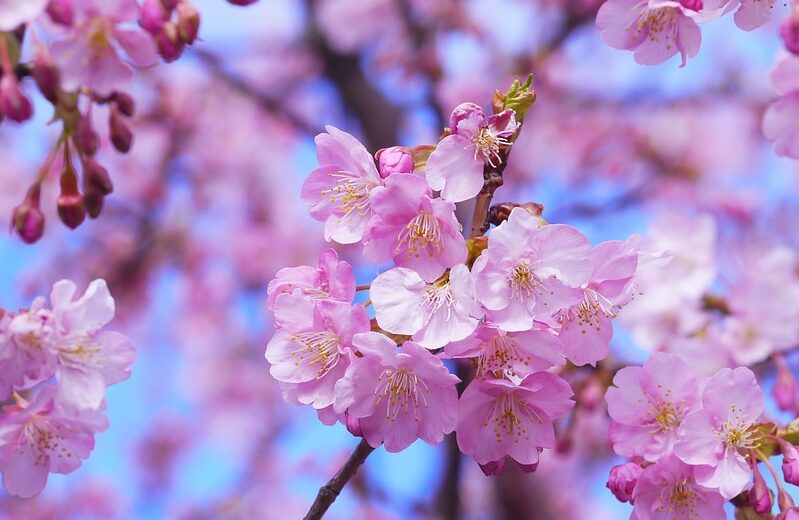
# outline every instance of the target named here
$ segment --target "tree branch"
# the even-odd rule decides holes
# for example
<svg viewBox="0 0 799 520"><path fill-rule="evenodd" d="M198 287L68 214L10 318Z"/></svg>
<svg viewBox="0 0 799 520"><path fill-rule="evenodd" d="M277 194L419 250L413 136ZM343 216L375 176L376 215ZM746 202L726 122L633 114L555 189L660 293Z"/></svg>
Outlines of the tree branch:
<svg viewBox="0 0 799 520"><path fill-rule="evenodd" d="M361 440L348 459L335 475L325 485L321 487L313 504L304 518L304 520L318 520L322 518L325 513L333 503L349 480L355 475L368 456L375 448L371 447L365 440Z"/></svg>

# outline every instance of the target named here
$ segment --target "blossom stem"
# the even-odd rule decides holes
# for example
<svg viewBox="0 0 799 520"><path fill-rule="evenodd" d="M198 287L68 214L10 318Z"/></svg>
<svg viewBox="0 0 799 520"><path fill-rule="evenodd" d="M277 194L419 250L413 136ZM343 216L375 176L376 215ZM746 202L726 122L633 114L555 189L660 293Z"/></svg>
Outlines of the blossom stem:
<svg viewBox="0 0 799 520"><path fill-rule="evenodd" d="M356 292L365 291L366 291L370 290L371 284L368 284L364 285L360 285L356 286Z"/></svg>
<svg viewBox="0 0 799 520"><path fill-rule="evenodd" d="M355 475L359 468L365 461L369 454L373 452L375 448L371 447L365 440L361 440L352 453L336 474L325 485L321 487L311 507L303 520L316 520L321 519L340 493L349 480Z"/></svg>

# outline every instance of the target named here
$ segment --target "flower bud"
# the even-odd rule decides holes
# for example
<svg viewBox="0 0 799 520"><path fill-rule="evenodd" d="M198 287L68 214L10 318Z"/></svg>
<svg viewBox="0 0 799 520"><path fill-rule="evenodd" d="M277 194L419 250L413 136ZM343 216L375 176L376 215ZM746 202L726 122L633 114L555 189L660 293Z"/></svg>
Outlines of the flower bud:
<svg viewBox="0 0 799 520"><path fill-rule="evenodd" d="M643 472L643 468L639 465L631 462L625 464L614 466L611 470L606 486L620 502L624 503L632 500L634 490L639 478Z"/></svg>
<svg viewBox="0 0 799 520"><path fill-rule="evenodd" d="M64 169L61 176L61 192L57 200L57 207L59 216L62 222L69 228L74 229L78 227L84 221L86 213L82 194L78 191L77 184L77 177L75 172L71 165L67 164Z"/></svg>
<svg viewBox="0 0 799 520"><path fill-rule="evenodd" d="M787 364L783 363L778 363L777 368L777 376L772 390L772 394L779 409L784 411L793 409L796 403L797 385L796 379Z"/></svg>
<svg viewBox="0 0 799 520"><path fill-rule="evenodd" d="M115 91L111 98L115 102L118 109L120 113L128 117L132 117L135 113L135 103L132 97L128 94L124 92Z"/></svg>
<svg viewBox="0 0 799 520"><path fill-rule="evenodd" d="M97 151L99 144L99 137L93 128L90 119L87 117L79 117L76 124L74 137L75 143L83 154L89 156L93 156Z"/></svg>
<svg viewBox="0 0 799 520"><path fill-rule="evenodd" d="M754 478L754 483L749 492L749 502L754 511L760 515L765 515L771 512L773 505L773 500L772 493L757 466L757 462L752 463Z"/></svg>
<svg viewBox="0 0 799 520"><path fill-rule="evenodd" d="M144 0L140 8L139 25L146 31L154 36L158 34L166 23L169 21L170 13L164 6L161 0Z"/></svg>
<svg viewBox="0 0 799 520"><path fill-rule="evenodd" d="M781 22L779 34L784 43L785 49L794 54L799 54L799 12L792 10Z"/></svg>
<svg viewBox="0 0 799 520"><path fill-rule="evenodd" d="M66 26L72 26L74 19L74 12L72 4L72 0L50 0L49 4L47 8L47 13L53 22L59 24Z"/></svg>
<svg viewBox="0 0 799 520"><path fill-rule="evenodd" d="M161 3L164 9L165 9L170 13L176 8L179 2L179 0L160 0Z"/></svg>
<svg viewBox="0 0 799 520"><path fill-rule="evenodd" d="M780 446L783 455L782 466L782 470L785 482L794 485L799 485L799 448L788 442L778 438L778 442Z"/></svg>
<svg viewBox="0 0 799 520"><path fill-rule="evenodd" d="M245 6L253 4L259 0L226 0L228 1L228 3L239 6Z"/></svg>
<svg viewBox="0 0 799 520"><path fill-rule="evenodd" d="M200 14L189 2L179 3L177 9L178 17L177 26L179 36L182 42L190 45L196 40L200 24Z"/></svg>
<svg viewBox="0 0 799 520"><path fill-rule="evenodd" d="M88 215L92 219L96 219L100 214L103 208L104 204L105 195L104 195L95 189L90 187L90 188L84 191L84 205Z"/></svg>
<svg viewBox="0 0 799 520"><path fill-rule="evenodd" d="M584 410L591 411L595 410L599 403L603 402L605 391L605 389L597 377L591 377L586 382L579 396L579 403Z"/></svg>
<svg viewBox="0 0 799 520"><path fill-rule="evenodd" d="M12 216L12 225L14 230L23 241L28 244L34 243L42 237L44 230L45 218L43 213L40 208L40 185L37 183L32 185L22 203L14 208Z"/></svg>
<svg viewBox="0 0 799 520"><path fill-rule="evenodd" d="M698 12L703 9L703 0L680 0L679 2L684 8L692 10Z"/></svg>
<svg viewBox="0 0 799 520"><path fill-rule="evenodd" d="M124 121L122 117L116 109L112 108L109 121L110 135L113 146L121 153L127 153L131 148L133 139L133 135L131 131Z"/></svg>
<svg viewBox="0 0 799 520"><path fill-rule="evenodd" d="M84 193L92 189L104 195L107 195L113 192L113 184L107 169L92 159L87 159L84 164L83 181Z"/></svg>
<svg viewBox="0 0 799 520"><path fill-rule="evenodd" d="M182 55L184 44L180 39L177 27L174 23L168 21L155 36L155 40L159 54L165 61L170 62L174 61Z"/></svg>
<svg viewBox="0 0 799 520"><path fill-rule="evenodd" d="M13 73L6 73L0 79L0 108L6 117L17 122L22 122L30 118L34 112L30 101L22 92L16 77Z"/></svg>
<svg viewBox="0 0 799 520"><path fill-rule="evenodd" d="M53 62L47 50L43 48L37 51L34 60L32 74L35 81L40 91L45 98L54 103L56 102L58 95L60 80L59 70Z"/></svg>
<svg viewBox="0 0 799 520"><path fill-rule="evenodd" d="M363 431L360 423L360 419L351 417L350 415L345 413L345 424L348 431L354 436L359 437L363 437Z"/></svg>
<svg viewBox="0 0 799 520"><path fill-rule="evenodd" d="M407 148L398 146L382 149L376 153L377 156L380 176L386 179L389 175L397 173L413 173L414 169L414 160L413 156Z"/></svg>

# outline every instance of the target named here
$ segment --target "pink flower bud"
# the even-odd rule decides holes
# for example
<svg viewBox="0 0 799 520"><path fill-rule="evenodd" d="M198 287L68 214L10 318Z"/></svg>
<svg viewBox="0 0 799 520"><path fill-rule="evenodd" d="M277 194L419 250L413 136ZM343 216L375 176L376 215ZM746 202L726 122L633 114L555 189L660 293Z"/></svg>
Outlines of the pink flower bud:
<svg viewBox="0 0 799 520"><path fill-rule="evenodd" d="M794 54L799 54L799 12L793 11L786 16L781 23L780 28L780 35L784 43L786 50Z"/></svg>
<svg viewBox="0 0 799 520"><path fill-rule="evenodd" d="M186 44L192 44L195 40L197 36L200 24L200 14L190 3L186 2L178 5L177 9L178 17L177 26L180 39Z"/></svg>
<svg viewBox="0 0 799 520"><path fill-rule="evenodd" d="M53 22L59 24L66 26L72 26L74 19L74 12L72 4L72 0L50 0L47 10L48 15Z"/></svg>
<svg viewBox="0 0 799 520"><path fill-rule="evenodd" d="M107 169L92 159L87 159L84 164L83 180L84 188L84 193L92 189L104 195L107 195L113 192L113 184Z"/></svg>
<svg viewBox="0 0 799 520"><path fill-rule="evenodd" d="M100 214L103 208L104 204L105 195L94 189L90 188L84 192L84 204L88 216L92 219L96 219Z"/></svg>
<svg viewBox="0 0 799 520"><path fill-rule="evenodd" d="M96 152L99 145L99 137L93 128L90 119L87 117L80 117L76 124L74 137L75 143L84 155L93 156Z"/></svg>
<svg viewBox="0 0 799 520"><path fill-rule="evenodd" d="M598 379L599 378L591 377L586 383L581 392L579 398L580 405L587 411L591 411L595 410L598 404L604 400L605 389Z"/></svg>
<svg viewBox="0 0 799 520"><path fill-rule="evenodd" d="M779 363L777 367L777 376L772 390L772 394L779 409L784 411L793 409L796 403L797 385L796 379L788 366L784 363Z"/></svg>
<svg viewBox="0 0 799 520"><path fill-rule="evenodd" d="M32 185L22 203L13 209L12 222L13 229L23 241L28 244L34 243L42 237L44 230L45 218L40 208L39 200L40 198L40 187L39 183Z"/></svg>
<svg viewBox="0 0 799 520"><path fill-rule="evenodd" d="M680 0L680 4L685 8L698 12L703 9L703 0Z"/></svg>
<svg viewBox="0 0 799 520"><path fill-rule="evenodd" d="M795 485L799 485L799 448L788 442L781 439L777 439L783 455L782 468L785 482Z"/></svg>
<svg viewBox="0 0 799 520"><path fill-rule="evenodd" d="M771 512L773 505L773 500L772 493L765 481L757 466L757 462L752 463L754 478L754 484L749 492L749 501L754 511L760 515L764 515Z"/></svg>
<svg viewBox="0 0 799 520"><path fill-rule="evenodd" d="M33 113L32 105L28 98L22 93L19 84L15 75L11 74L4 74L0 80L0 109L8 118L17 122L21 122L30 118Z"/></svg>
<svg viewBox="0 0 799 520"><path fill-rule="evenodd" d="M45 98L54 103L58 96L60 83L59 70L53 62L47 50L42 48L36 52L34 60L32 74L40 91Z"/></svg>
<svg viewBox="0 0 799 520"><path fill-rule="evenodd" d="M412 173L414 170L414 161L413 157L407 148L398 146L382 149L376 154L378 160L380 177L387 178L389 175L397 173Z"/></svg>
<svg viewBox="0 0 799 520"><path fill-rule="evenodd" d="M171 62L180 57L183 51L184 45L179 36L177 26L171 22L167 22L155 36L155 40L158 50L159 55L167 62Z"/></svg>
<svg viewBox="0 0 799 520"><path fill-rule="evenodd" d="M86 213L82 194L78 191L77 184L77 177L75 172L71 165L66 165L61 176L61 192L57 200L57 207L59 216L62 222L69 228L74 229L78 227L84 221Z"/></svg>
<svg viewBox="0 0 799 520"><path fill-rule="evenodd" d="M135 113L135 103L133 99L129 94L119 91L115 91L111 98L115 102L118 109L122 114L128 117L132 117Z"/></svg>
<svg viewBox="0 0 799 520"><path fill-rule="evenodd" d="M170 13L164 6L160 0L144 0L140 8L139 25L146 31L155 36L160 32L165 24L169 21Z"/></svg>
<svg viewBox="0 0 799 520"><path fill-rule="evenodd" d="M253 4L259 0L228 0L228 3L239 6L245 6Z"/></svg>
<svg viewBox="0 0 799 520"><path fill-rule="evenodd" d="M620 502L624 503L632 500L633 492L640 476L643 472L643 468L639 465L631 462L624 464L615 466L611 469L608 481L606 486Z"/></svg>
<svg viewBox="0 0 799 520"><path fill-rule="evenodd" d="M133 139L133 135L128 126L124 122L122 117L116 109L112 109L110 115L109 123L111 140L114 147L121 153L127 153L131 148Z"/></svg>
<svg viewBox="0 0 799 520"><path fill-rule="evenodd" d="M354 436L358 437L362 437L363 433L360 422L360 419L351 416L345 413L345 424L348 431Z"/></svg>

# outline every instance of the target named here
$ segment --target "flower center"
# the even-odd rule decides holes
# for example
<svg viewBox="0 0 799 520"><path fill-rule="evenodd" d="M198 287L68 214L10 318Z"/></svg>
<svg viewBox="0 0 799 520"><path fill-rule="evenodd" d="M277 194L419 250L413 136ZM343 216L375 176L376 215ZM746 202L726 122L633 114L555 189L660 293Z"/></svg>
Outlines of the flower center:
<svg viewBox="0 0 799 520"><path fill-rule="evenodd" d="M298 356L297 365L302 364L314 369L315 367L317 374L315 379L319 379L328 373L336 364L339 358L339 339L335 333L328 330L319 332L309 331L296 334L292 336L293 340L301 344L303 347L292 352L292 356Z"/></svg>
<svg viewBox="0 0 799 520"><path fill-rule="evenodd" d="M374 186L368 180L353 173L344 171L327 174L332 178L336 179L335 184L330 188L322 191L321 193L329 198L330 202L337 207L337 212L341 215L338 220L340 222L353 217L359 218L364 217L369 213L370 205L369 193Z"/></svg>
<svg viewBox="0 0 799 520"><path fill-rule="evenodd" d="M422 251L426 252L429 256L440 255L443 251L440 225L436 217L430 212L422 211L412 219L402 230L398 235L397 240L397 247L395 251L398 255L404 248L406 251L406 257L414 256L419 257Z"/></svg>
<svg viewBox="0 0 799 520"><path fill-rule="evenodd" d="M674 514L674 518L686 518L690 519L699 518L696 509L697 502L704 502L704 497L696 492L688 479L684 479L667 488L661 496L661 505L657 508L657 512L661 513L666 512Z"/></svg>
<svg viewBox="0 0 799 520"><path fill-rule="evenodd" d="M71 458L72 454L67 448L61 445L63 437L55 433L49 422L46 418L39 416L33 416L25 425L23 431L23 435L27 442L30 446L35 456L34 465L49 465L50 457L53 456Z"/></svg>
<svg viewBox="0 0 799 520"><path fill-rule="evenodd" d="M478 159L478 155L482 155L483 159L495 168L502 162L500 151L500 146L510 146L512 143L505 138L493 134L487 127L481 129L479 134L472 139L475 146L475 153L474 158Z"/></svg>
<svg viewBox="0 0 799 520"><path fill-rule="evenodd" d="M518 343L513 339L505 335L496 335L483 345L483 349L478 359L477 376L483 376L487 373L494 372L503 372L515 376L514 364L519 363L529 366L530 356L529 356L520 351Z"/></svg>
<svg viewBox="0 0 799 520"><path fill-rule="evenodd" d="M512 268L508 278L508 282L512 291L511 297L514 298L524 299L529 297L534 294L541 295L542 293L541 289L539 288L541 281L535 274L533 266L526 259Z"/></svg>
<svg viewBox="0 0 799 520"><path fill-rule="evenodd" d="M653 398L645 392L649 406L648 410L649 424L656 427L658 431L663 433L671 431L677 428L681 422L685 412L685 404L684 400L674 403L673 396L671 389L666 389L664 399ZM662 390L662 384L657 387Z"/></svg>
<svg viewBox="0 0 799 520"><path fill-rule="evenodd" d="M446 306L447 312L447 321L450 317L451 313L451 307L453 304L453 297L450 288L449 280L445 280L442 282L437 282L432 284L428 284L425 288L425 303L431 314L437 312L441 307Z"/></svg>
<svg viewBox="0 0 799 520"><path fill-rule="evenodd" d="M734 404L731 407L730 418L722 423L720 427L715 430L716 435L729 447L736 449L745 449L754 448L762 437L762 433L754 427L753 423L742 418L740 414L742 410Z"/></svg>
<svg viewBox="0 0 799 520"><path fill-rule="evenodd" d="M590 288L584 289L584 297L582 302L568 310L565 314L559 318L565 329L576 321L576 326L580 328L582 334L586 334L589 328L593 328L597 331L601 331L602 321L602 316L610 319L617 317L618 306L613 305L607 298Z"/></svg>
<svg viewBox="0 0 799 520"><path fill-rule="evenodd" d="M111 28L108 21L100 17L96 17L89 22L88 32L88 41L90 49L96 53L103 53L107 47L111 45Z"/></svg>
<svg viewBox="0 0 799 520"><path fill-rule="evenodd" d="M542 422L540 416L529 406L512 392L507 392L497 399L492 405L483 425L487 427L492 422L497 442L501 443L505 438L512 438L514 443L528 441L530 437L524 421L525 418L532 421Z"/></svg>
<svg viewBox="0 0 799 520"><path fill-rule="evenodd" d="M653 42L658 42L660 33L665 33L665 37L666 41L676 39L675 35L677 31L676 16L677 8L666 7L651 9L647 7L643 9L635 23L635 32L631 37L632 41L636 41L639 37L643 36ZM671 44L667 44L667 48L670 48ZM631 26L626 29L630 30Z"/></svg>
<svg viewBox="0 0 799 520"><path fill-rule="evenodd" d="M419 422L418 409L420 405L428 407L425 395L429 390L426 384L415 375L406 369L385 369L378 378L378 382L375 392L378 404L382 399L386 399L386 419L394 421L401 411L405 415L412 413L415 421Z"/></svg>

